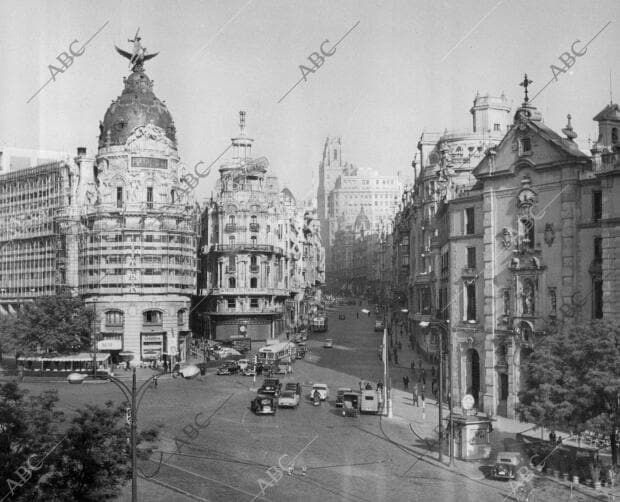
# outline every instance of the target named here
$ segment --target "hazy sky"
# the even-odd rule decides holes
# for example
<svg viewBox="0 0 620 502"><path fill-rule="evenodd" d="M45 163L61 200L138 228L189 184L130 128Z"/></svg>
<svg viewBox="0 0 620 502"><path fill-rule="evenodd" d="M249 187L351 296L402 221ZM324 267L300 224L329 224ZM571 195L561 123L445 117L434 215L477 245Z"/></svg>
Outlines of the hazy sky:
<svg viewBox="0 0 620 502"><path fill-rule="evenodd" d="M592 119L610 100L610 69L613 81L614 101L620 100L620 22L620 1L515 0L447 1L273 1L251 0L196 1L2 1L0 5L1 75L0 80L0 144L74 152L77 146L86 146L92 155L96 151L99 120L122 89L122 77L129 75L128 62L115 53L113 44L127 50L138 26L147 51L161 53L145 65L157 96L166 103L175 121L181 158L190 166L201 160L209 164L226 148L238 129L238 110L247 111L247 132L255 139L254 156L268 156L272 170L299 198L307 195L319 162L325 136L340 135L343 139L343 158L362 167L371 167L386 175L409 170L421 132L470 128L470 108L476 91L498 95L503 91L514 106L522 101L523 93L518 84L526 71L532 82L530 97L537 93L553 76L551 65L564 66L557 58L578 40L577 51L611 21L566 73L562 73L535 100L547 124L557 131L565 126L568 112L582 145L597 137ZM59 65L55 58L75 40L84 42L108 23L66 71L56 76L30 103L26 102L50 77L48 65ZM311 73L281 103L277 102L302 76L299 65L313 66L306 58L327 40L326 51L359 22L321 67ZM215 180L216 171L197 188L201 199L208 194Z"/></svg>

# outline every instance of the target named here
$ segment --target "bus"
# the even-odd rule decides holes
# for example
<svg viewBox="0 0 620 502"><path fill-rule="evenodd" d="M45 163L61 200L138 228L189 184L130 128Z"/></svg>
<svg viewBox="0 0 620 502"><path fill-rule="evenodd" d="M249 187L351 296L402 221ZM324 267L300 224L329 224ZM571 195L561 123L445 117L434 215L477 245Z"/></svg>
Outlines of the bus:
<svg viewBox="0 0 620 502"><path fill-rule="evenodd" d="M319 317L312 318L310 327L312 332L323 332L327 331L328 327L328 320L326 317L320 316Z"/></svg>
<svg viewBox="0 0 620 502"><path fill-rule="evenodd" d="M292 363L296 357L296 346L293 342L281 342L265 346L259 349L258 356L258 362L264 365L273 365L277 363L281 363L285 364Z"/></svg>

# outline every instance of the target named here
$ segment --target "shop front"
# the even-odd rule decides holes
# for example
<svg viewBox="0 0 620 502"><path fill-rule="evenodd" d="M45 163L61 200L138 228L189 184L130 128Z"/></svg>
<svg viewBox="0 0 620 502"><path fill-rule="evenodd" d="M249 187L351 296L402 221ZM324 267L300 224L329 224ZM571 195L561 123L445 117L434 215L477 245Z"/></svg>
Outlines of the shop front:
<svg viewBox="0 0 620 502"><path fill-rule="evenodd" d="M101 339L97 341L97 351L106 352L110 354L111 364L118 364L121 362L121 358L120 354L123 349L123 335L118 333L101 333Z"/></svg>
<svg viewBox="0 0 620 502"><path fill-rule="evenodd" d="M142 361L158 361L162 360L162 357L166 351L166 334L164 331L159 333L141 333L140 355Z"/></svg>

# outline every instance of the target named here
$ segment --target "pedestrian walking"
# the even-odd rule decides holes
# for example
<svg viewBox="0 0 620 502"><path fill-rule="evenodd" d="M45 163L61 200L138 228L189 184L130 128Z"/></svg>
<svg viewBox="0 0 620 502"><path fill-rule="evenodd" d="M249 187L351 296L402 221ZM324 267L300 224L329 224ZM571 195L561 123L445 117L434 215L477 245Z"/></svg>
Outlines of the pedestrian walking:
<svg viewBox="0 0 620 502"><path fill-rule="evenodd" d="M416 407L419 407L419 400L418 393L419 389L418 388L418 384L414 385L412 397L413 399L413 405L414 403Z"/></svg>
<svg viewBox="0 0 620 502"><path fill-rule="evenodd" d="M381 380L377 383L377 391L381 392L383 388L383 384Z"/></svg>
<svg viewBox="0 0 620 502"><path fill-rule="evenodd" d="M168 370L168 362L165 360L163 364L163 370L164 374L167 374Z"/></svg>
<svg viewBox="0 0 620 502"><path fill-rule="evenodd" d="M157 389L158 385L158 378L159 377L155 376L153 378L153 385L154 389Z"/></svg>
<svg viewBox="0 0 620 502"><path fill-rule="evenodd" d="M435 378L436 374L436 370L434 366L431 369L431 374L432 378Z"/></svg>
<svg viewBox="0 0 620 502"><path fill-rule="evenodd" d="M415 364L413 360L411 362L411 371L413 377L415 370Z"/></svg>
<svg viewBox="0 0 620 502"><path fill-rule="evenodd" d="M435 397L437 397L437 393L438 389L437 380L433 378L431 386L432 392Z"/></svg>
<svg viewBox="0 0 620 502"><path fill-rule="evenodd" d="M420 397L422 405L423 416L424 418L425 408L425 395L423 390Z"/></svg>
<svg viewBox="0 0 620 502"><path fill-rule="evenodd" d="M394 354L395 365L398 365L398 355L396 350L395 349Z"/></svg>
<svg viewBox="0 0 620 502"><path fill-rule="evenodd" d="M407 391L408 389L409 382L409 378L406 374L403 378L404 386L404 390Z"/></svg>
<svg viewBox="0 0 620 502"><path fill-rule="evenodd" d="M422 360L423 359L419 358L419 365L418 365L421 370L422 368Z"/></svg>

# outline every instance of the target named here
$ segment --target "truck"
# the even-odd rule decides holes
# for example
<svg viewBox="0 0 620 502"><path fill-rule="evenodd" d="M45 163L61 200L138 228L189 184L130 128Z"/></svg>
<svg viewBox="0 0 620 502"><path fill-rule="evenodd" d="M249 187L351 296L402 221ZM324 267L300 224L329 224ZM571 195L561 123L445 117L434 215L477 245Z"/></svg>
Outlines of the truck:
<svg viewBox="0 0 620 502"><path fill-rule="evenodd" d="M243 335L232 335L229 340L232 347L236 350L242 353L247 352L251 350L251 338Z"/></svg>
<svg viewBox="0 0 620 502"><path fill-rule="evenodd" d="M366 389L361 391L360 408L360 413L378 414L381 408L381 393L377 390L370 390Z"/></svg>

